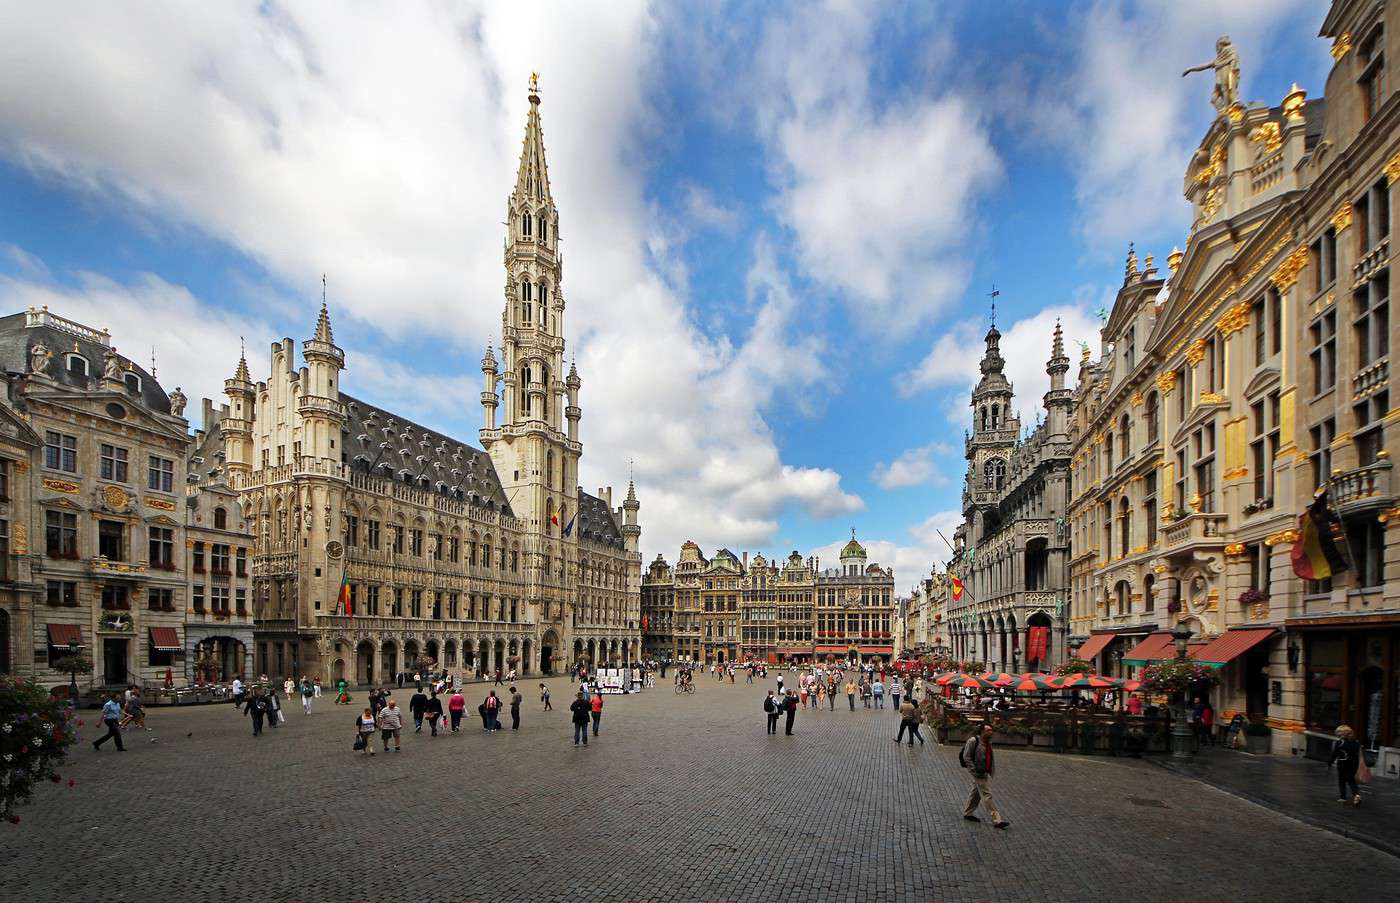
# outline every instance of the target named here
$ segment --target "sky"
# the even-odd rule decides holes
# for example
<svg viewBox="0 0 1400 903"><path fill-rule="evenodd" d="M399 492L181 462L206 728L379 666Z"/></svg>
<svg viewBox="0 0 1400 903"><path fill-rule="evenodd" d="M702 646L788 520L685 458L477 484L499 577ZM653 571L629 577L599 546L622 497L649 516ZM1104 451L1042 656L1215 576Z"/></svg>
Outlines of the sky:
<svg viewBox="0 0 1400 903"><path fill-rule="evenodd" d="M479 447L482 351L499 333L504 300L503 223L524 134L529 73L540 72L541 113L564 264L565 336L581 376L582 486L638 487L643 557L676 559L682 541L781 556L794 549L832 562L853 529L903 591L948 555L942 539L961 521L962 439L995 289L996 319L1023 423L1035 422L1055 320L1069 343L1098 343L1099 316L1121 284L1128 242L1160 261L1185 240L1190 212L1180 190L1188 159L1212 118L1210 73L1181 78L1182 69L1213 59L1215 38L1228 32L1240 53L1242 97L1277 105L1295 81L1317 98L1331 63L1319 0L945 4L857 3L375 3L349 2L7 4L0 8L0 314L37 306L110 331L119 350L144 364L153 352L162 385L218 400L245 340L254 379L266 377L273 342L310 336L324 289L338 342L348 353L343 390Z"/></svg>

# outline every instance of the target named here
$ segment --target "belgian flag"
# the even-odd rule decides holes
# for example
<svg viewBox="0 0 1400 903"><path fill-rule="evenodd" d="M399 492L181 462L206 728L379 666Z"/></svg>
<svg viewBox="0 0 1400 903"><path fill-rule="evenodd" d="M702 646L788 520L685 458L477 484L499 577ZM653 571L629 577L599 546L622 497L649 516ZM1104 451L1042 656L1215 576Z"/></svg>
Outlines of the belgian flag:
<svg viewBox="0 0 1400 903"><path fill-rule="evenodd" d="M949 574L953 600L959 602L965 590L963 582L956 576Z"/></svg>
<svg viewBox="0 0 1400 903"><path fill-rule="evenodd" d="M1292 566L1295 574L1303 579L1316 581L1326 579L1349 569L1350 565L1345 550L1345 540L1339 518L1328 506L1326 493L1320 493L1299 518L1299 538L1295 541L1291 553Z"/></svg>
<svg viewBox="0 0 1400 903"><path fill-rule="evenodd" d="M338 602L337 607L348 617L354 617L353 606L353 601L351 596L347 570L342 573L342 583L338 595Z"/></svg>

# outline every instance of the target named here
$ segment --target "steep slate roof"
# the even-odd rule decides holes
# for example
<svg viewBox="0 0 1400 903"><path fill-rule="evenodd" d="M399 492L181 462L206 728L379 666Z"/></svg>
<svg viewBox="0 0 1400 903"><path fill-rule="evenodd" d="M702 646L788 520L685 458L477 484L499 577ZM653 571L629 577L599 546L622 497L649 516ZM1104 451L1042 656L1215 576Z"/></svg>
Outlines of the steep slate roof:
<svg viewBox="0 0 1400 903"><path fill-rule="evenodd" d="M100 388L108 346L48 323L26 328L27 314L23 312L0 318L0 367L7 371L29 373L29 350L33 345L42 343L53 355L48 375L59 384L86 391ZM118 352L117 356L125 370L140 376L141 386L140 403L149 410L164 414L170 414L169 398L155 378L134 362ZM64 355L74 352L76 343L78 353L88 360L89 376L84 377L69 372Z"/></svg>
<svg viewBox="0 0 1400 903"><path fill-rule="evenodd" d="M341 400L346 404L347 416L342 433L343 457L351 468L381 478L390 479L513 515L489 454L471 445L429 430L407 419L342 393Z"/></svg>
<svg viewBox="0 0 1400 903"><path fill-rule="evenodd" d="M623 542L619 526L614 518L613 513L604 501L580 489L577 494L578 502L578 523L575 529L578 537L621 547Z"/></svg>

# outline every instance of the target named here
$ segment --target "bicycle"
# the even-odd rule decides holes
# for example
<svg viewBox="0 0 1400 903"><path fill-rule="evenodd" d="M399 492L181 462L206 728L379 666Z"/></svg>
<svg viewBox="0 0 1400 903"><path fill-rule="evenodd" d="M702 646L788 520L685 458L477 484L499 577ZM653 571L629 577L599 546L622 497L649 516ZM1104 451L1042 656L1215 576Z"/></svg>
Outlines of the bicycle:
<svg viewBox="0 0 1400 903"><path fill-rule="evenodd" d="M678 695L684 693L690 693L692 694L696 691L693 682L677 683L674 688L674 693Z"/></svg>

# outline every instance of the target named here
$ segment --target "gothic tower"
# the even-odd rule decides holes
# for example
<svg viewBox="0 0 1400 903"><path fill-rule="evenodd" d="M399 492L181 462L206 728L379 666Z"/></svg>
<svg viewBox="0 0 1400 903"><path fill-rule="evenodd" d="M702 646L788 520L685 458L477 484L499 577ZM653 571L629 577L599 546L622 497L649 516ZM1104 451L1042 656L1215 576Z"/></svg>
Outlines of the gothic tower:
<svg viewBox="0 0 1400 903"><path fill-rule="evenodd" d="M968 487L974 507L992 503L1005 482L1008 463L1019 435L1020 422L1011 412L1013 389L1003 372L1005 363L999 349L1000 333L993 323L986 336L986 350L980 364L982 377L972 393L973 431L966 448L968 464Z"/></svg>
<svg viewBox="0 0 1400 903"><path fill-rule="evenodd" d="M515 187L508 200L506 237L504 247L505 285L499 367L490 347L481 363L487 386L482 394L484 426L480 433L483 448L489 453L515 516L522 520L530 537L526 570L531 586L531 603L541 606L542 620L564 617L563 577L552 564L562 560L572 572L578 533L563 534L577 514L578 462L583 449L577 435L579 378L575 369L564 375L564 295L562 291L562 262L558 249L558 213L552 198L539 113L540 98L535 77L531 78L526 126Z"/></svg>
<svg viewBox="0 0 1400 903"><path fill-rule="evenodd" d="M1067 441L1068 437L1070 412L1073 402L1072 393L1065 385L1065 377L1069 369L1070 363L1064 351L1062 328L1057 318L1052 344L1052 354L1045 369L1050 377L1050 389L1043 398L1048 418L1048 435L1052 441Z"/></svg>

